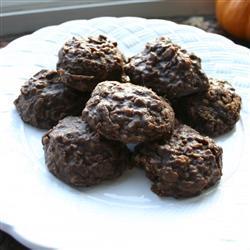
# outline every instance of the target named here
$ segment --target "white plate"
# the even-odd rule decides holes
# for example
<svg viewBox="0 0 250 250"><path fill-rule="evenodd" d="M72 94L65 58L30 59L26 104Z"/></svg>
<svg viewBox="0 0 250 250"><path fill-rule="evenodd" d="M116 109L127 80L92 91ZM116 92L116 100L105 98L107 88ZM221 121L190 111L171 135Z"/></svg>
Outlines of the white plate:
<svg viewBox="0 0 250 250"><path fill-rule="evenodd" d="M1 228L9 233L31 248L96 249L184 249L245 249L250 247L248 234L250 230L249 218L250 204L250 167L247 153L249 153L250 119L250 51L233 43L221 36L204 32L199 29L162 20L150 20L129 17L123 18L106 17L89 20L79 20L41 29L31 35L25 36L14 41L0 51L0 73L1 79L0 92L1 96L0 103L1 144L0 181L0 214ZM150 191L150 184L141 170L132 170L116 181L80 191L73 189L59 181L47 171L44 161L41 139L43 132L23 123L15 110L13 103L23 82L42 68L54 69L57 61L57 52L66 40L74 36L86 36L100 33L118 41L119 47L128 57L142 49L145 43L163 35L169 36L172 40L201 57L204 70L210 76L230 80L243 98L243 106L240 120L233 131L217 140L224 150L224 174L220 184L198 197L184 200L177 200L170 198L161 199Z"/></svg>

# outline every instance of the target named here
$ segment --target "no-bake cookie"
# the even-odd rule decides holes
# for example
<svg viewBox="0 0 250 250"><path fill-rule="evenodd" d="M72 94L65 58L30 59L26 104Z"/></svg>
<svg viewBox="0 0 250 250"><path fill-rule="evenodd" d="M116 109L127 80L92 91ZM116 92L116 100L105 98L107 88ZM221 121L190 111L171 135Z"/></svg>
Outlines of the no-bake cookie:
<svg viewBox="0 0 250 250"><path fill-rule="evenodd" d="M151 43L147 43L143 51L130 58L128 64L125 65L125 71L129 76L132 83L146 86L150 88L160 95L163 95L170 99L176 98L194 93L203 91L208 88L208 78L201 69L201 62L200 58L193 54L189 54L186 50L175 44L165 37L162 37Z"/></svg>
<svg viewBox="0 0 250 250"><path fill-rule="evenodd" d="M174 113L172 108L164 99L160 97L151 90L141 86L134 85L130 83L121 83L114 81L105 81L97 85L85 107L82 114L83 119L89 124L91 128L101 134L108 139L120 141L124 143L136 143L163 137L168 137L171 135L174 125Z"/></svg>
<svg viewBox="0 0 250 250"><path fill-rule="evenodd" d="M175 129L170 139L171 140L163 140L147 143L142 143L136 147L134 160L135 164L145 169L147 177L153 182L151 190L160 196L172 196L177 198L184 197L191 197L200 194L203 190L208 188L220 180L222 173L222 148L216 145L214 141L208 137L203 136L188 126L179 124Z"/></svg>
<svg viewBox="0 0 250 250"><path fill-rule="evenodd" d="M57 64L57 68L64 71L62 75L64 83L69 86L78 90L83 91L91 91L96 85L98 83L105 80L116 80L120 81L122 77L123 71L124 62L124 58L122 54L117 47L117 43L109 40L104 35L99 35L98 37L78 38L74 38L66 42L59 52L59 59Z"/></svg>
<svg viewBox="0 0 250 250"><path fill-rule="evenodd" d="M71 115L79 115L84 107L86 102L89 97L89 94L79 92L73 89L66 86L62 83L60 75L57 71L51 70L41 70L27 81L21 88L21 93L18 97L14 102L17 110L23 120L33 126L44 129L48 129L57 124L58 121L66 116Z"/></svg>
<svg viewBox="0 0 250 250"><path fill-rule="evenodd" d="M54 128L50 130L43 136L42 141L44 147L46 164L49 170L57 177L64 182L73 186L80 187L84 187L98 184L106 180L114 179L121 175L127 168L129 163L129 152L125 145L117 142L108 141L92 130L90 128L87 123L83 121L80 117L66 117L57 124Z"/></svg>
<svg viewBox="0 0 250 250"><path fill-rule="evenodd" d="M179 104L177 104L177 112L179 117L186 123L200 132L206 135L213 136L217 136L225 133L231 130L239 119L240 115L241 103L241 97L237 94L236 94L235 90L230 83L226 81L222 81L214 79L209 79L209 83L210 83L208 91L190 96L184 98L180 100Z"/></svg>

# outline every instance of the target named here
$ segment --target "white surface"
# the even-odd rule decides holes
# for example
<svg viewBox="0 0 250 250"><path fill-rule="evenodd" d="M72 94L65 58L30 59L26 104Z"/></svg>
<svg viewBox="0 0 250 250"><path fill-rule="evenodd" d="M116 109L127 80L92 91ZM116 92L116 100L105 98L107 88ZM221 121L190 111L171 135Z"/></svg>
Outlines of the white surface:
<svg viewBox="0 0 250 250"><path fill-rule="evenodd" d="M90 20L71 21L58 26L46 27L30 35L17 39L0 51L0 74L1 78L0 93L1 154L0 175L0 215L1 227L31 248L39 249L39 247L67 249L106 249L110 250L127 249L250 249L249 241L250 223L249 217L250 205L250 168L249 164L250 108L250 51L218 35L206 33L198 29L161 20L149 20L138 18L98 18ZM172 40L201 57L204 70L211 76L229 80L244 99L240 122L238 122L235 130L216 140L224 148L224 174L220 184L198 197L184 200L177 200L170 198L161 199L150 191L150 184L141 170L130 171L117 181L82 190L76 190L65 185L50 174L45 167L41 139L43 132L23 123L15 110L13 103L23 82L42 68L54 69L57 59L57 52L64 42L74 36L85 36L99 34L105 34L117 41L126 56L130 56L142 49L145 43L163 35L168 35Z"/></svg>

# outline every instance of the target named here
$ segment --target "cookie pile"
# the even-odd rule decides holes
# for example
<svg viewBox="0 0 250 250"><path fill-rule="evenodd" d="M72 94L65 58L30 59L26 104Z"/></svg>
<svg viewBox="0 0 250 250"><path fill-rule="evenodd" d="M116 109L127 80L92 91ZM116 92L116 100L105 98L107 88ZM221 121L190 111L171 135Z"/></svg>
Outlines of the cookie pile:
<svg viewBox="0 0 250 250"><path fill-rule="evenodd" d="M222 148L216 145L215 141L207 136L218 136L231 130L239 119L241 106L241 99L229 83L225 81L208 78L201 68L201 59L175 44L169 38L161 37L151 43L147 43L143 51L126 60L124 56L117 47L117 43L109 40L101 35L97 37L74 38L66 42L59 52L59 57L56 70L42 70L29 79L22 87L20 94L14 103L18 112L23 120L35 127L49 129L42 139L47 167L58 178L68 184L77 187L83 187L95 185L107 180L115 179L128 169L135 167L139 167L145 170L146 175L152 182L151 190L160 196L171 196L176 198L196 196L220 180L222 173ZM126 146L131 143L137 145L132 153Z"/></svg>

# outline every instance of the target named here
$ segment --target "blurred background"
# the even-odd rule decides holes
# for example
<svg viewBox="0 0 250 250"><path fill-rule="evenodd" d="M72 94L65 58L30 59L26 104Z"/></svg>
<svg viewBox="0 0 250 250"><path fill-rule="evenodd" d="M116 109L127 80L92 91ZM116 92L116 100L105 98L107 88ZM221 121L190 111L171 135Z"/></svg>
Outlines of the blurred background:
<svg viewBox="0 0 250 250"><path fill-rule="evenodd" d="M131 0L83 0L79 1L53 0L2 0L2 15L1 19L2 27L2 34L5 35L20 33L30 32L41 27L49 25L58 24L65 21L75 19L86 19L101 16L137 16L151 18L167 18L171 16L206 15L210 15L214 13L214 0L139 0L135 1Z"/></svg>
<svg viewBox="0 0 250 250"><path fill-rule="evenodd" d="M250 0L91 0L24 0L0 0L0 46L2 47L15 38L24 34L30 33L42 27L50 25L55 25L69 20L82 19L87 19L100 16L136 16L148 18L154 18L169 19L178 22L196 26L210 32L215 32L227 36L235 41L249 47L250 35Z"/></svg>
<svg viewBox="0 0 250 250"><path fill-rule="evenodd" d="M193 25L206 31L220 34L225 36L237 43L250 48L250 0L135 0L91 0L72 1L60 0L0 0L0 48L4 47L12 40L23 35L28 34L42 27L50 25L55 25L69 20L82 19L87 19L100 16L136 16L148 18L154 18L171 20L182 24ZM0 231L0 250L23 249L27 249L1 230Z"/></svg>

